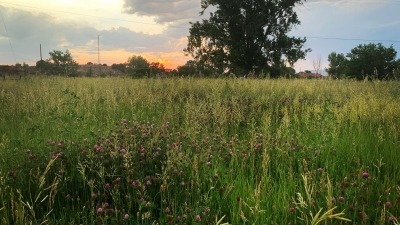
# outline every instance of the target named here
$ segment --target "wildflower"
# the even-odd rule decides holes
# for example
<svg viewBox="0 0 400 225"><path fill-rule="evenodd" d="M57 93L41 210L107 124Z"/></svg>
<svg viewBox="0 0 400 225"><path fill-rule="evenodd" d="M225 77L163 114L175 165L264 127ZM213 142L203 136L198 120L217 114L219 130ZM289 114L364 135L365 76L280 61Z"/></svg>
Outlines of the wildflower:
<svg viewBox="0 0 400 225"><path fill-rule="evenodd" d="M390 222L396 221L396 219L392 214L391 217L390 215L388 219L389 221Z"/></svg>
<svg viewBox="0 0 400 225"><path fill-rule="evenodd" d="M322 173L323 171L323 169L321 168L319 168L318 167L317 172Z"/></svg>
<svg viewBox="0 0 400 225"><path fill-rule="evenodd" d="M92 199L96 199L97 198L97 194L93 193L92 192L91 197Z"/></svg>
<svg viewBox="0 0 400 225"><path fill-rule="evenodd" d="M165 213L169 214L170 212L170 211L169 207L166 207L164 211L165 211Z"/></svg>
<svg viewBox="0 0 400 225"><path fill-rule="evenodd" d="M129 218L129 214L125 214L124 217L125 221L126 220Z"/></svg>
<svg viewBox="0 0 400 225"><path fill-rule="evenodd" d="M340 202L344 202L345 200L346 199L342 196L339 196L338 199Z"/></svg>
<svg viewBox="0 0 400 225"><path fill-rule="evenodd" d="M122 148L122 149L119 150L120 154L125 155L126 154L126 150Z"/></svg>
<svg viewBox="0 0 400 225"><path fill-rule="evenodd" d="M150 180L147 180L146 183L147 186L151 186L152 184Z"/></svg>
<svg viewBox="0 0 400 225"><path fill-rule="evenodd" d="M362 174L362 177L367 178L369 177L369 173L364 171Z"/></svg>
<svg viewBox="0 0 400 225"><path fill-rule="evenodd" d="M195 218L196 223L197 222L201 222L201 218L200 215L196 215Z"/></svg>
<svg viewBox="0 0 400 225"><path fill-rule="evenodd" d="M110 189L111 187L109 183L107 183L104 185L105 189Z"/></svg>
<svg viewBox="0 0 400 225"><path fill-rule="evenodd" d="M290 207L289 210L292 214L293 213L295 212L295 208L294 207Z"/></svg>
<svg viewBox="0 0 400 225"><path fill-rule="evenodd" d="M106 208L110 207L109 206L109 203L105 202L104 204L103 202L103 207Z"/></svg>
<svg viewBox="0 0 400 225"><path fill-rule="evenodd" d="M98 211L96 212L100 214L104 212L103 208L99 208L96 210Z"/></svg>
<svg viewBox="0 0 400 225"><path fill-rule="evenodd" d="M391 208L392 206L391 202L389 201L388 200L385 204L386 209L387 208Z"/></svg>

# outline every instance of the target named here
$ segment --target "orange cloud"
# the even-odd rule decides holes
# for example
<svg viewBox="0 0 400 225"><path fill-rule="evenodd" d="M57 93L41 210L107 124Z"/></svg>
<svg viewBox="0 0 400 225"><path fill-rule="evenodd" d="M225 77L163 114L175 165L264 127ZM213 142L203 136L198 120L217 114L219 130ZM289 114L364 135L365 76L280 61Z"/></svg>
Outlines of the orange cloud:
<svg viewBox="0 0 400 225"><path fill-rule="evenodd" d="M183 52L156 52L136 53L130 52L123 49L115 49L117 50L100 51L100 63L103 64L111 65L115 63L123 63L127 62L128 58L134 55L140 55L146 59L150 62L158 62L164 65L165 68L170 69L174 69L181 65L183 65L192 58L184 55ZM89 62L98 63L98 54L94 52L87 52L81 49L69 49L75 61L79 64L85 64Z"/></svg>

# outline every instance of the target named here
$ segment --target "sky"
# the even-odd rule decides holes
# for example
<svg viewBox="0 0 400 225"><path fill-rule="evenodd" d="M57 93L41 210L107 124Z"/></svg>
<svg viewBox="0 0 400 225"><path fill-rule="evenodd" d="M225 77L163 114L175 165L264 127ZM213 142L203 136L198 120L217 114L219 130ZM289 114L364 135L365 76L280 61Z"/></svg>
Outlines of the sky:
<svg viewBox="0 0 400 225"><path fill-rule="evenodd" d="M199 16L201 0L33 0L0 0L0 64L28 63L33 66L40 58L40 46L41 44L43 60L49 58L49 52L56 50L64 51L69 50L75 60L80 64L85 64L89 62L102 64L125 63L132 55L139 55L145 58L150 62L158 62L164 64L166 68L173 69L180 65L184 65L191 57L185 56L183 50L186 46L190 26L189 22L195 22L204 18ZM329 53L334 52L347 54L353 48L360 44L381 43L387 47L393 46L400 56L400 0L308 0L295 8L301 23L293 29L289 35L308 38L305 47L313 49L304 59L297 62L294 66L297 72L308 70L314 70L320 60L320 70L328 67L327 57Z"/></svg>

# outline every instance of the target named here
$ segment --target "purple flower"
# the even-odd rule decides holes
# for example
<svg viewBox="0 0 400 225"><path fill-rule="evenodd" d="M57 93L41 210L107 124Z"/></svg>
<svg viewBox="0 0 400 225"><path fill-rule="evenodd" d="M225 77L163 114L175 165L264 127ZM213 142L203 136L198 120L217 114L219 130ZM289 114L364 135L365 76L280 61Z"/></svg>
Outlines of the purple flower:
<svg viewBox="0 0 400 225"><path fill-rule="evenodd" d="M98 208L97 210L97 214L98 213L100 214L104 212L104 209L102 208Z"/></svg>
<svg viewBox="0 0 400 225"><path fill-rule="evenodd" d="M345 200L346 199L342 196L339 196L338 199L340 202L344 202Z"/></svg>
<svg viewBox="0 0 400 225"><path fill-rule="evenodd" d="M195 218L196 223L197 222L201 222L201 218L200 215L196 215Z"/></svg>
<svg viewBox="0 0 400 225"><path fill-rule="evenodd" d="M362 177L367 178L369 177L369 173L364 171L362 174Z"/></svg>
<svg viewBox="0 0 400 225"><path fill-rule="evenodd" d="M124 217L125 221L126 220L129 218L129 214L125 214Z"/></svg>
<svg viewBox="0 0 400 225"><path fill-rule="evenodd" d="M385 202L385 207L387 208L391 208L392 206L391 202L390 201L386 201L388 202Z"/></svg>
<svg viewBox="0 0 400 225"><path fill-rule="evenodd" d="M295 208L294 207L290 207L289 210L292 214L293 213L295 212Z"/></svg>

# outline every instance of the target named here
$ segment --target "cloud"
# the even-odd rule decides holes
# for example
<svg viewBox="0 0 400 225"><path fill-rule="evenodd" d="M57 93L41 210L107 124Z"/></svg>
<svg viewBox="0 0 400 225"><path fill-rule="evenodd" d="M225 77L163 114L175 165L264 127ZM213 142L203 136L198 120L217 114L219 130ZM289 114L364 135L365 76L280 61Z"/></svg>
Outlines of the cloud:
<svg viewBox="0 0 400 225"><path fill-rule="evenodd" d="M64 51L68 48L79 63L85 63L89 61L97 62L97 35L100 35L100 49L103 56L104 63L110 64L114 63L125 62L130 55L142 55L146 54L154 58L161 57L168 57L171 59L165 59L170 65L172 60L180 55L184 56L182 51L186 44L185 42L188 31L185 27L180 27L181 23L177 23L177 27L166 28L157 34L148 34L134 31L130 28L120 26L112 28L98 29L87 23L81 23L74 21L65 20L43 13L37 13L14 8L0 6L8 32L0 28L0 60L1 64L14 64L17 62L26 62L33 65L40 59L39 49L39 45L42 44L43 54L44 59L48 58L48 53L54 50L59 50ZM168 54L168 52L173 52L173 54ZM10 46L9 41L11 42L12 48Z"/></svg>
<svg viewBox="0 0 400 225"><path fill-rule="evenodd" d="M42 44L44 48L44 55L49 52L55 49L66 49L76 46L83 45L92 38L93 38L97 31L93 28L79 24L64 22L58 22L55 18L43 13L32 13L27 11L11 8L1 7L0 9L2 12L5 25L6 23L7 30L1 29L0 35L7 38L11 43L12 49L2 40L0 47L1 51L7 52L7 54L1 56L0 60L9 61L14 57L9 57L12 50L17 61L34 61L39 59L39 45ZM34 52L38 54L33 54Z"/></svg>
<svg viewBox="0 0 400 225"><path fill-rule="evenodd" d="M323 5L329 5L336 8L340 9L352 14L371 10L375 10L384 7L389 4L399 4L399 2L394 2L391 0L307 0L304 5L307 7L320 7L321 3Z"/></svg>
<svg viewBox="0 0 400 225"><path fill-rule="evenodd" d="M134 14L146 16L154 16L157 22L164 23L176 22L182 20L191 20L197 18L199 15L200 10L201 12L200 0L172 0L168 1L162 0L156 0L152 1L144 0L124 0L124 12L130 14Z"/></svg>

